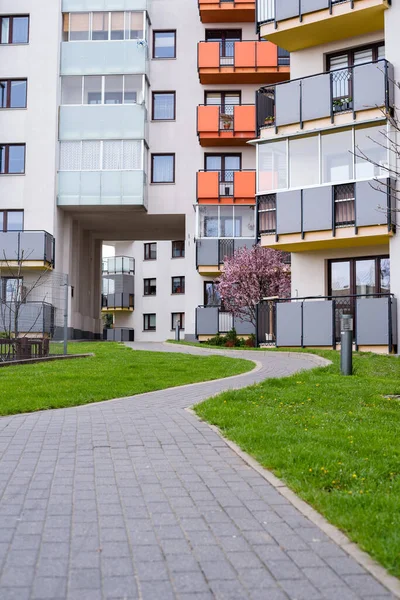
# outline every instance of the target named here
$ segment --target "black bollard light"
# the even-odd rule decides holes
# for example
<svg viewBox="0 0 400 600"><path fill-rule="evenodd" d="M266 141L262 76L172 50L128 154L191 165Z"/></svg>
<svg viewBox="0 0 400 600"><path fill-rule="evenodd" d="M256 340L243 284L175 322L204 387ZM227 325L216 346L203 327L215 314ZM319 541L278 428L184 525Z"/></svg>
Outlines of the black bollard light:
<svg viewBox="0 0 400 600"><path fill-rule="evenodd" d="M341 374L347 376L352 375L352 355L353 333L353 319L351 315L342 315L341 322L341 356L340 358Z"/></svg>

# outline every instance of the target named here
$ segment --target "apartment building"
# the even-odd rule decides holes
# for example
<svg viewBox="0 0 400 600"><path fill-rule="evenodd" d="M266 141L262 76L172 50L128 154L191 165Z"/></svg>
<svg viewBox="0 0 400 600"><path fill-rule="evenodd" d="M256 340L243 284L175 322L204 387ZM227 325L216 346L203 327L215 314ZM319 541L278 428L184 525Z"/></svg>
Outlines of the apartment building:
<svg viewBox="0 0 400 600"><path fill-rule="evenodd" d="M340 319L342 314L352 314L354 322L354 341L357 348L381 351L395 351L398 344L397 321L397 299L400 293L400 240L396 232L397 208L396 154L392 147L397 140L391 121L399 104L399 91L396 85L400 70L397 33L400 22L400 8L386 0L257 0L257 21L261 37L275 43L291 53L291 81L272 86L266 85L258 91L257 191L258 231L263 246L292 252L292 302L278 302L276 309L276 340L278 345L299 346L336 346L340 341Z"/></svg>
<svg viewBox="0 0 400 600"><path fill-rule="evenodd" d="M47 0L42 2L2 0L0 9L0 187L1 300L5 303L11 293L43 272L68 274L69 332L72 338L103 336L102 312L111 312L120 334L140 340L162 340L168 338L178 318L185 336L211 335L232 327L233 318L220 311L213 281L221 270L224 258L243 245L252 245L256 237L255 192L255 148L246 143L255 137L255 91L261 85L289 79L288 53L270 42L259 41L255 29L255 0L198 0ZM120 260L102 262L102 244L113 244ZM248 333L248 324L236 323L241 332ZM22 268L17 279L12 268L17 264ZM207 313L196 308L214 304Z"/></svg>

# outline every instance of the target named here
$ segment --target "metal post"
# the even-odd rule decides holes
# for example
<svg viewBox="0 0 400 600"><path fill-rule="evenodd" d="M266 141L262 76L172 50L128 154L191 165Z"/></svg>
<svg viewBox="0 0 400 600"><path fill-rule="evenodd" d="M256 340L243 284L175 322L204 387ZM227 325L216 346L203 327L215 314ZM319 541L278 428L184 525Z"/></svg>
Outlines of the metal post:
<svg viewBox="0 0 400 600"><path fill-rule="evenodd" d="M180 323L179 319L176 320L175 331L175 341L180 341Z"/></svg>
<svg viewBox="0 0 400 600"><path fill-rule="evenodd" d="M352 355L353 333L353 319L351 315L342 315L341 322L341 354L340 358L341 374L347 376L352 375Z"/></svg>
<svg viewBox="0 0 400 600"><path fill-rule="evenodd" d="M66 273L65 278L65 282L64 286L65 286L64 309L64 333L63 338L64 336L63 345L64 343L63 349L64 355L67 355L67 349L68 327L68 293L69 289L68 284L68 276Z"/></svg>

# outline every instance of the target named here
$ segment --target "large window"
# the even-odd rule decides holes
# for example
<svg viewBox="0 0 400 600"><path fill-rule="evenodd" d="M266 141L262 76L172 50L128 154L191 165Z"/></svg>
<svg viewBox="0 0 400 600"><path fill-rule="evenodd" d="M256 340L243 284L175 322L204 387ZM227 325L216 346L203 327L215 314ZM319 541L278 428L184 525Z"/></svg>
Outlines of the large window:
<svg viewBox="0 0 400 600"><path fill-rule="evenodd" d="M201 238L207 237L216 238L255 238L255 206L241 205L220 206L206 205L200 205L198 208L198 236Z"/></svg>
<svg viewBox="0 0 400 600"><path fill-rule="evenodd" d="M176 58L176 30L166 30L164 31L153 31L153 58L160 59L171 59Z"/></svg>
<svg viewBox="0 0 400 600"><path fill-rule="evenodd" d="M175 154L152 154L151 159L151 183L175 183Z"/></svg>
<svg viewBox="0 0 400 600"><path fill-rule="evenodd" d="M156 329L156 314L144 314L143 317L143 327L144 331L155 331Z"/></svg>
<svg viewBox="0 0 400 600"><path fill-rule="evenodd" d="M384 125L360 127L331 132L327 132L301 137L258 144L258 157L257 190L259 194L288 189L298 189L316 185L342 183L388 176L388 172L384 167L388 167L388 135Z"/></svg>
<svg viewBox="0 0 400 600"><path fill-rule="evenodd" d="M142 142L138 140L106 140L102 141L96 140L94 141L64 141L60 142L60 171L90 171L113 170L117 171L122 170L141 170L143 167L143 157Z"/></svg>
<svg viewBox="0 0 400 600"><path fill-rule="evenodd" d="M157 256L157 243L155 242L153 243L145 243L144 246L144 260L156 260Z"/></svg>
<svg viewBox="0 0 400 600"><path fill-rule="evenodd" d="M25 144L0 144L0 174L24 174L25 170Z"/></svg>
<svg viewBox="0 0 400 600"><path fill-rule="evenodd" d="M156 294L156 278L146 278L148 279L144 279L144 295L147 296L155 296Z"/></svg>
<svg viewBox="0 0 400 600"><path fill-rule="evenodd" d="M365 295L386 293L390 293L390 260L388 256L357 258L334 260L329 261L328 277L329 285L328 294L334 296Z"/></svg>
<svg viewBox="0 0 400 600"><path fill-rule="evenodd" d="M11 231L23 231L24 214L24 210L2 210L0 213L0 231L6 232Z"/></svg>
<svg viewBox="0 0 400 600"><path fill-rule="evenodd" d="M27 79L22 79L20 80L0 80L0 108L26 108L27 102Z"/></svg>
<svg viewBox="0 0 400 600"><path fill-rule="evenodd" d="M29 16L21 15L0 16L0 44L21 44L28 43L29 39Z"/></svg>
<svg viewBox="0 0 400 600"><path fill-rule="evenodd" d="M145 12L137 12L127 11L125 12L104 12L68 13L63 15L63 41L93 41L136 40L144 38L145 16Z"/></svg>
<svg viewBox="0 0 400 600"><path fill-rule="evenodd" d="M184 294L185 292L185 277L183 276L174 276L176 277L172 277L172 294Z"/></svg>
<svg viewBox="0 0 400 600"><path fill-rule="evenodd" d="M176 116L176 97L175 92L153 92L152 97L152 120L175 120Z"/></svg>
<svg viewBox="0 0 400 600"><path fill-rule="evenodd" d="M146 89L145 77L141 75L109 75L105 76L66 76L62 78L62 105L77 105L108 104L106 105L143 103L145 101Z"/></svg>

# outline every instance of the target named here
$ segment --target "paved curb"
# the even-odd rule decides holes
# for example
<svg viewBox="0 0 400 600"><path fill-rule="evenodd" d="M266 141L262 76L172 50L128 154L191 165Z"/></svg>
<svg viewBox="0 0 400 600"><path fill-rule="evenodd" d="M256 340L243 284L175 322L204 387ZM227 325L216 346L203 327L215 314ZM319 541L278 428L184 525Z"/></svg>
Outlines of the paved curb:
<svg viewBox="0 0 400 600"><path fill-rule="evenodd" d="M197 419L207 424L227 445L234 452L247 464L263 477L267 481L302 514L318 527L344 551L348 554L377 580L389 590L396 598L400 598L400 580L392 575L365 552L359 548L357 544L353 542L342 532L336 527L330 523L319 513L306 502L298 497L283 481L278 478L271 472L263 467L251 456L245 452L236 444L223 436L219 428L210 424L198 417L193 408L184 409Z"/></svg>

